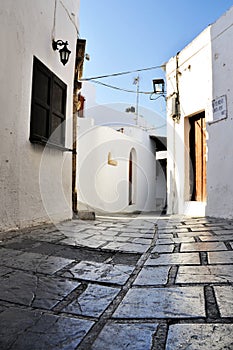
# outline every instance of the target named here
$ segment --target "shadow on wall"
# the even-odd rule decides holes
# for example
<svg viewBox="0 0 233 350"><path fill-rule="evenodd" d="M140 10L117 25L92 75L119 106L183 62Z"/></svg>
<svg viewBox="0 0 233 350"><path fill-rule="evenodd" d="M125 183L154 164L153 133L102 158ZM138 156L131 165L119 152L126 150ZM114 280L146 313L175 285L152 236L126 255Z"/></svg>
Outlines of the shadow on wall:
<svg viewBox="0 0 233 350"><path fill-rule="evenodd" d="M170 188L172 192L171 194L170 192L170 202L171 200L170 206L171 210L171 214L178 213L178 202L177 198L178 198L177 186L175 176L173 176L173 174L170 170Z"/></svg>

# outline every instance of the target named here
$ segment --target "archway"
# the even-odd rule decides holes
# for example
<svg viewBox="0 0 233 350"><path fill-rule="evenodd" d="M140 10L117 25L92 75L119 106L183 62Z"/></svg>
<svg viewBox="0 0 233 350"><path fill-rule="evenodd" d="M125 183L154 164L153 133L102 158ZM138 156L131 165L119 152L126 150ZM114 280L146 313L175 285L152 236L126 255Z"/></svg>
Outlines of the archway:
<svg viewBox="0 0 233 350"><path fill-rule="evenodd" d="M135 204L136 202L136 152L134 148L132 148L131 152L130 150L129 161L129 169L128 178L129 182L128 196L128 204L131 205Z"/></svg>

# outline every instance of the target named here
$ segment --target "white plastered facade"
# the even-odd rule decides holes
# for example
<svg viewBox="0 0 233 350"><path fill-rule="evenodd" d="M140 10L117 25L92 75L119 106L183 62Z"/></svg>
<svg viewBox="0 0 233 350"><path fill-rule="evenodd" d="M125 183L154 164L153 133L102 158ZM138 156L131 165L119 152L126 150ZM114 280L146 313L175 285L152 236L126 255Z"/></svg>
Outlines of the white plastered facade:
<svg viewBox="0 0 233 350"><path fill-rule="evenodd" d="M121 213L142 211L147 212L156 210L156 150L154 142L150 139L148 133L136 126L124 127L124 133L119 132L109 127L103 126L95 126L93 118L78 118L78 150L77 189L79 210L89 210L93 209L97 212L104 212ZM166 189L164 175L161 170L160 176L164 176L161 182L165 193ZM130 181L130 153L132 162L132 172ZM164 198L166 194L161 191L160 196ZM130 182L133 184L131 190L129 190Z"/></svg>
<svg viewBox="0 0 233 350"><path fill-rule="evenodd" d="M66 131L66 146L72 149L72 110L75 55L77 36L77 31L74 24L78 22L79 1L69 0L64 1L56 0L42 0L38 1L24 0L20 1L4 0L1 3L0 19L1 25L0 37L1 47L0 76L1 83L0 88L1 120L0 141L1 157L0 204L1 230L20 228L47 222L64 220L72 217L72 173L72 155L56 149L47 149L41 145L33 144L29 142L33 64L34 55L67 85L67 93L66 116L67 120ZM52 39L53 35L55 40L61 39L69 42L69 48L72 52L68 63L64 68L59 59L59 53L52 50Z"/></svg>
<svg viewBox="0 0 233 350"><path fill-rule="evenodd" d="M233 102L232 94L233 86L233 58L232 53L233 31L233 7L228 12L207 28L176 56L170 59L166 65L167 83L167 133L168 155L167 180L168 194L168 213L177 214L186 214L194 216L201 216L205 215L217 217L232 218L233 208L233 190L232 173L233 169L232 154ZM205 112L206 128L206 141L207 145L206 158L207 169L206 174L206 201L190 201L190 185L189 180L190 164L189 141L189 118L201 112ZM216 121L211 101L220 99L223 95L227 102L227 117ZM172 119L172 101L177 91L177 81L179 90L180 104L180 119L178 123Z"/></svg>

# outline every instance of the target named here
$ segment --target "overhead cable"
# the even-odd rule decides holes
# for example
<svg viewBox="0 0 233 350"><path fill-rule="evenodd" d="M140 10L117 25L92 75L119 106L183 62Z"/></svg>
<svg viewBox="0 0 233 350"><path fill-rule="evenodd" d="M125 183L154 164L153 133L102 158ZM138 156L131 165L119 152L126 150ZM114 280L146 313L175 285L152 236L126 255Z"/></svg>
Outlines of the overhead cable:
<svg viewBox="0 0 233 350"><path fill-rule="evenodd" d="M131 93L137 93L136 91L132 90L130 90L122 88L108 84L93 79L92 82L97 84L102 85L106 87L121 91ZM153 94L153 92L138 91L139 94Z"/></svg>
<svg viewBox="0 0 233 350"><path fill-rule="evenodd" d="M93 77L83 78L79 80L81 81L88 81L92 80L106 78L108 77L119 76L134 73L144 71L152 70L162 68L164 67L164 65L160 65L158 66L154 66L140 69L128 71L121 72L109 74L108 75L104 75Z"/></svg>

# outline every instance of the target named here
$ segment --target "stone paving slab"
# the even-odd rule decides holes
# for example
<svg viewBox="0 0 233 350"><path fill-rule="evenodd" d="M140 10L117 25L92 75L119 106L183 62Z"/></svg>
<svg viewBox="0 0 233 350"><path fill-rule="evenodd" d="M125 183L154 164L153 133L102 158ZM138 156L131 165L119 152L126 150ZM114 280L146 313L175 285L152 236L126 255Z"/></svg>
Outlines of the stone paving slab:
<svg viewBox="0 0 233 350"><path fill-rule="evenodd" d="M209 231L207 229L204 231L193 232L177 233L178 238L179 237L195 237L208 236L212 236L213 234Z"/></svg>
<svg viewBox="0 0 233 350"><path fill-rule="evenodd" d="M158 231L162 233L162 232L167 233L173 233L172 231L174 230L176 226L174 225L166 225L166 223L163 223L158 220L156 223ZM167 232L166 230L167 228Z"/></svg>
<svg viewBox="0 0 233 350"><path fill-rule="evenodd" d="M0 305L0 313L6 310L8 308L6 306L2 305Z"/></svg>
<svg viewBox="0 0 233 350"><path fill-rule="evenodd" d="M0 287L0 300L14 303L32 307L37 307L45 309L50 309L54 306L72 291L79 286L79 282L75 281L68 281L62 278L54 278L50 277L38 276L21 271L18 271L7 268L1 267Z"/></svg>
<svg viewBox="0 0 233 350"><path fill-rule="evenodd" d="M55 243L59 241L64 238L65 238L65 236L61 231L55 230L53 231L52 229L48 231L44 231L40 229L36 230L31 231L33 232L27 233L26 233L24 237L30 239L32 239L38 241L42 241Z"/></svg>
<svg viewBox="0 0 233 350"><path fill-rule="evenodd" d="M64 277L66 277L90 281L94 281L110 283L122 285L126 282L134 268L133 266L123 265L116 265L83 261L74 266L66 272L61 275Z"/></svg>
<svg viewBox="0 0 233 350"><path fill-rule="evenodd" d="M98 224L100 224L102 223L97 220L93 221L89 221L75 220L75 219L71 221L66 221L56 224L56 228L61 232L67 230L67 231L69 230L79 232L84 231L82 230L88 231L89 229L92 230L96 228L98 229Z"/></svg>
<svg viewBox="0 0 233 350"><path fill-rule="evenodd" d="M95 231L91 230L93 231L90 233L89 233L83 229L83 231L79 232L81 231L77 231L75 230L69 229L69 231L62 231L64 236L63 238L67 238L82 239L88 239L92 237L95 237Z"/></svg>
<svg viewBox="0 0 233 350"><path fill-rule="evenodd" d="M199 242L197 243L182 243L181 246L181 252L204 251L214 251L227 250L226 246L221 242Z"/></svg>
<svg viewBox="0 0 233 350"><path fill-rule="evenodd" d="M134 285L139 285L144 286L148 285L151 286L164 285L167 283L168 275L170 268L170 266L158 266L154 267L144 267L139 274L133 284Z"/></svg>
<svg viewBox="0 0 233 350"><path fill-rule="evenodd" d="M115 236L106 235L104 232L103 234L99 234L94 236L94 239L99 241L112 242L129 242L131 241L129 237L130 236L123 236L113 235Z"/></svg>
<svg viewBox="0 0 233 350"><path fill-rule="evenodd" d="M0 313L0 349L9 349L13 347L13 346L21 334L25 339L27 339L26 334L23 334L26 330L36 324L42 315L41 311L35 311L23 309L13 307ZM16 347L12 348L16 349Z"/></svg>
<svg viewBox="0 0 233 350"><path fill-rule="evenodd" d="M3 277L9 275L11 273L12 273L13 270L10 268L4 266L0 266L0 277Z"/></svg>
<svg viewBox="0 0 233 350"><path fill-rule="evenodd" d="M149 238L135 238L134 240L133 238L133 243L138 244L147 245L149 246L151 242L151 239Z"/></svg>
<svg viewBox="0 0 233 350"><path fill-rule="evenodd" d="M109 322L103 329L91 348L93 350L103 350L107 349L116 350L151 350L153 342L153 336L157 328L157 324L155 323L118 323Z"/></svg>
<svg viewBox="0 0 233 350"><path fill-rule="evenodd" d="M169 253L173 252L175 245L173 244L159 244L161 245L156 245L154 249L153 248L152 253Z"/></svg>
<svg viewBox="0 0 233 350"><path fill-rule="evenodd" d="M214 241L218 242L225 241L233 241L233 235L216 235L212 236L200 236L200 240L204 242L205 241L210 242L214 242Z"/></svg>
<svg viewBox="0 0 233 350"><path fill-rule="evenodd" d="M159 288L133 288L128 292L113 316L115 318L133 318L137 319L150 318L184 318L201 317L205 316L204 292L202 287L198 287Z"/></svg>
<svg viewBox="0 0 233 350"><path fill-rule="evenodd" d="M233 235L233 229L229 230L213 230L214 234L219 235Z"/></svg>
<svg viewBox="0 0 233 350"><path fill-rule="evenodd" d="M0 265L8 266L12 268L21 269L29 271L49 274L53 274L68 265L74 261L72 260L58 257L48 256L40 254L35 253L11 251L6 249L2 249L6 254L0 258ZM2 248L0 251L1 252Z"/></svg>
<svg viewBox="0 0 233 350"><path fill-rule="evenodd" d="M160 228L160 234L166 233L170 234L169 233L188 232L188 228L176 228L172 227L174 228Z"/></svg>
<svg viewBox="0 0 233 350"><path fill-rule="evenodd" d="M126 252L114 252L108 260L107 262L115 265L122 264L131 266L135 266L141 256L142 255L138 253L134 254ZM106 254L106 253L104 250L103 252Z"/></svg>
<svg viewBox="0 0 233 350"><path fill-rule="evenodd" d="M194 238L192 237L181 237L175 238L177 237L173 238L164 238L160 237L157 241L158 246L160 244L172 244L187 243L191 243L195 242Z"/></svg>
<svg viewBox="0 0 233 350"><path fill-rule="evenodd" d="M108 234L113 234L113 230L114 231L116 235L117 234L124 233L128 235L129 233L131 234L136 233L140 234L140 232L135 230L135 228L124 226L126 227L120 227L122 228L116 227L108 227L107 226L106 231L110 233Z"/></svg>
<svg viewBox="0 0 233 350"><path fill-rule="evenodd" d="M129 237L134 236L134 235L143 237L146 236L153 236L153 234L155 230L154 228L143 229L135 227L129 227L125 226L125 227L118 229L120 228L113 228L115 227L108 228L107 227L106 232L113 234L113 231L115 231L115 234L120 235L126 235Z"/></svg>
<svg viewBox="0 0 233 350"><path fill-rule="evenodd" d="M161 239L159 238L163 239L167 239L171 238L171 240L174 236L173 233L164 233L159 231L158 234L158 238Z"/></svg>
<svg viewBox="0 0 233 350"><path fill-rule="evenodd" d="M119 234L119 237L127 237L129 239L134 238L151 239L154 237L154 233L144 233L135 231L133 232L123 232L123 231Z"/></svg>
<svg viewBox="0 0 233 350"><path fill-rule="evenodd" d="M94 323L88 320L69 318L61 316L59 317L54 315L44 314L38 311L34 311L21 309L13 309L13 308L0 313L0 349L25 350L35 350L56 349L71 350L75 349Z"/></svg>
<svg viewBox="0 0 233 350"><path fill-rule="evenodd" d="M177 278L176 279L176 283L226 283L233 282L233 265L221 265L215 266L217 265L211 266L180 266L178 270Z"/></svg>
<svg viewBox="0 0 233 350"><path fill-rule="evenodd" d="M221 316L224 317L233 317L233 286L215 286L214 289L217 301Z"/></svg>
<svg viewBox="0 0 233 350"><path fill-rule="evenodd" d="M200 264L200 260L199 255L198 253L176 253L160 254L156 254L156 252L153 256L153 253L150 258L145 262L145 265L155 266L164 265L193 265ZM189 267L186 268L189 269Z"/></svg>
<svg viewBox="0 0 233 350"><path fill-rule="evenodd" d="M2 246L2 247L0 251L0 256L2 253L2 251L4 251L6 247L6 249L10 249L22 251L27 251L32 252L32 250L44 243L46 242L41 242L25 237L25 235L21 235L20 237L15 237L11 239L4 241L0 246ZM46 244L51 244L52 247L54 247L54 244L48 243Z"/></svg>
<svg viewBox="0 0 233 350"><path fill-rule="evenodd" d="M110 242L112 243L108 243L101 248L103 249L110 250L114 250L118 251L136 253L143 253L148 249L149 245L150 244L140 244L132 243L114 242Z"/></svg>
<svg viewBox="0 0 233 350"><path fill-rule="evenodd" d="M228 229L232 229L232 223L225 221L226 222L221 222L220 219L217 219L215 223L212 223L208 222L204 225L206 226L215 227L221 226L220 227Z"/></svg>
<svg viewBox="0 0 233 350"><path fill-rule="evenodd" d="M119 293L120 289L106 286L89 284L86 290L75 300L62 310L67 313L78 315L94 317L99 317L105 310L113 300L116 296Z"/></svg>
<svg viewBox="0 0 233 350"><path fill-rule="evenodd" d="M119 230L115 228L113 229L110 228L108 229L105 228L101 233L108 237L108 239L112 239L110 238L113 237L120 236ZM127 238L129 236L127 232L126 234ZM122 232L121 230L120 232Z"/></svg>
<svg viewBox="0 0 233 350"><path fill-rule="evenodd" d="M23 253L20 251L13 250L9 249L6 249L2 247L0 247L0 265L4 265L6 264L10 261L16 259L17 256Z"/></svg>
<svg viewBox="0 0 233 350"><path fill-rule="evenodd" d="M84 245L91 248L99 248L107 242L104 240L100 241L95 239L91 239L73 238L66 238L68 239L64 239L61 241L59 242L65 245L78 246L84 246ZM84 243L85 241L86 243L86 244Z"/></svg>
<svg viewBox="0 0 233 350"><path fill-rule="evenodd" d="M209 264L233 264L233 251L225 251L223 252L209 252L208 254L208 258Z"/></svg>
<svg viewBox="0 0 233 350"><path fill-rule="evenodd" d="M207 230L206 226L202 225L204 226L201 226L197 227L199 226L194 226L190 225L189 227L192 232L198 232L205 231ZM217 227L211 227L211 231L216 230L221 230L221 228Z"/></svg>
<svg viewBox="0 0 233 350"><path fill-rule="evenodd" d="M155 227L154 222L152 226L153 227L147 228L140 228L139 230L143 235L148 236L155 233L156 228Z"/></svg>
<svg viewBox="0 0 233 350"><path fill-rule="evenodd" d="M229 350L233 350L233 340L232 336L233 332L233 324L219 324L215 323L213 324L179 324L170 326L169 329L166 350L176 350L180 349L195 350L222 350L224 349Z"/></svg>

